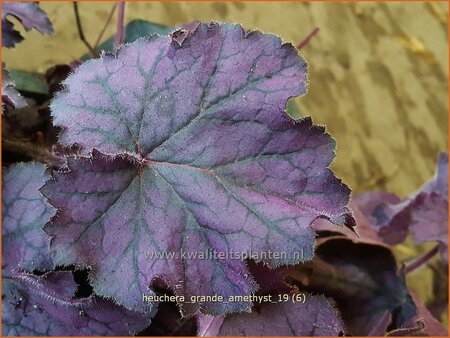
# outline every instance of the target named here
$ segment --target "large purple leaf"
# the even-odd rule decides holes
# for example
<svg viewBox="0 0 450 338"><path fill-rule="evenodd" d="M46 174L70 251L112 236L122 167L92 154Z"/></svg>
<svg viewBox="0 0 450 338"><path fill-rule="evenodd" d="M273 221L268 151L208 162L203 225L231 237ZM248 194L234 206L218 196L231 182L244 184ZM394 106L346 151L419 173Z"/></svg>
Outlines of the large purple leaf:
<svg viewBox="0 0 450 338"><path fill-rule="evenodd" d="M288 98L305 92L306 65L293 46L281 43L279 38L257 32L246 33L237 25L200 24L194 31L175 31L173 38L156 36L127 45L115 56L107 56L81 65L66 81L67 89L52 102L52 112L56 123L66 128L60 137L64 145L81 144L83 154L92 154L92 158L75 158L69 161L69 173L56 173L54 181L47 184L43 191L61 215L45 229L53 237L54 258L58 264L77 264L92 267L91 280L97 293L109 297L130 308L146 310L141 294L153 294L148 285L160 278L178 295L247 295L258 289L243 260L230 258L179 258L179 252L255 252L261 254L259 259L273 267L312 259L315 234L310 225L315 218L324 217L343 224L348 218L347 202L350 190L327 168L334 155L335 143L322 127L313 126L309 118L293 123L284 110ZM190 314L199 310L211 314L249 310L252 303L202 302L181 305L183 313ZM147 254L174 252L177 257L154 258ZM270 256L270 252L284 253L283 257Z"/></svg>
<svg viewBox="0 0 450 338"><path fill-rule="evenodd" d="M410 232L417 242L431 241L435 241L439 242L442 255L447 258L448 235L448 154L442 153L439 158L437 169L433 178L410 197L402 200L393 194L381 192L368 192L357 195L354 199L356 204L369 218L372 225L384 242L392 245L402 242Z"/></svg>
<svg viewBox="0 0 450 338"><path fill-rule="evenodd" d="M29 270L37 269L42 270L51 269L53 265L50 255L49 246L50 238L43 230L43 226L49 221L56 211L46 200L39 190L49 177L45 172L45 165L33 163L17 164L3 170L2 177L2 260L3 276L9 276L12 270L19 268Z"/></svg>
<svg viewBox="0 0 450 338"><path fill-rule="evenodd" d="M4 64L2 61L2 109L3 105L7 104L15 108L19 109L25 107L27 104L25 100L15 88L15 83L10 74L6 69Z"/></svg>
<svg viewBox="0 0 450 338"><path fill-rule="evenodd" d="M336 309L322 296L314 296L307 294L306 296L305 303L294 303L290 302L276 303L267 303L263 304L256 310L251 313L239 314L234 314L226 316L219 316L199 315L197 318L199 330L198 336L337 336L345 332L344 326L340 318Z"/></svg>
<svg viewBox="0 0 450 338"><path fill-rule="evenodd" d="M16 29L15 31L13 24L5 17L9 15L13 16L22 23L23 27L27 30L35 29L44 34L53 34L53 27L46 14L39 6L39 4L35 2L11 2L2 2L2 47L14 47L16 43L20 42L24 39Z"/></svg>
<svg viewBox="0 0 450 338"><path fill-rule="evenodd" d="M78 285L73 281L72 272L64 271L51 272L39 277L26 272L17 272L13 278L3 278L2 295L3 302L2 311L2 323L3 335L25 336L48 336L127 335L137 333L150 324L149 317L128 310L100 297L92 296L88 298L73 298Z"/></svg>

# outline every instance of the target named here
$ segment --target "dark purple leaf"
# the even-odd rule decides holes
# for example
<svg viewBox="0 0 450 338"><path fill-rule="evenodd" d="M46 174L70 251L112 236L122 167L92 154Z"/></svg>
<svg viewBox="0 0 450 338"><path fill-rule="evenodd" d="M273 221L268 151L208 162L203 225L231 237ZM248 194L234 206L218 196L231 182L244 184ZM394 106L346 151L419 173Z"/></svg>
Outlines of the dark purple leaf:
<svg viewBox="0 0 450 338"><path fill-rule="evenodd" d="M320 293L335 300L350 335L365 336L372 332L387 332L388 324L393 328L398 328L408 323L416 314L416 308L406 286L403 273L399 271L394 255L388 247L377 244L358 241L339 236L319 240L314 259L310 262L293 267L289 274L291 281L301 289L315 293ZM386 318L392 318L392 322L387 321Z"/></svg>
<svg viewBox="0 0 450 338"><path fill-rule="evenodd" d="M15 84L10 74L6 69L4 64L2 61L2 106L6 104L15 108L19 109L25 107L27 104L25 100L15 88Z"/></svg>
<svg viewBox="0 0 450 338"><path fill-rule="evenodd" d="M2 47L14 47L16 43L20 42L24 39L16 29L15 31L13 24L6 18L9 14L21 22L24 28L28 31L32 29L36 29L43 34L52 34L53 30L52 25L44 11L40 8L38 3L34 2L9 2L2 2Z"/></svg>
<svg viewBox="0 0 450 338"><path fill-rule="evenodd" d="M339 317L336 309L322 296L313 296L307 294L305 303L295 303L290 302L274 303L266 303L261 305L258 310L251 313L235 314L224 316L219 316L199 315L197 319L199 328L198 335L201 336L306 336L337 336L345 332L343 322Z"/></svg>
<svg viewBox="0 0 450 338"><path fill-rule="evenodd" d="M150 322L150 318L141 314L127 310L115 304L109 300L94 296L87 298L73 298L77 287L71 272L65 271L51 272L39 277L25 272L17 272L13 278L3 278L2 296L3 302L2 323L3 335L25 336L50 336L127 335L136 333L148 326Z"/></svg>
<svg viewBox="0 0 450 338"><path fill-rule="evenodd" d="M256 293L258 295L264 295L273 294L271 295L286 293L290 292L293 289L285 283L284 280L289 270L289 266L281 266L274 268L270 268L266 265L262 263L257 263L252 260L248 261L248 268L251 274L255 280L259 287Z"/></svg>
<svg viewBox="0 0 450 338"><path fill-rule="evenodd" d="M365 193L357 195L354 200L357 205L370 219L374 228L383 241L392 245L397 244L405 240L405 239L410 232L417 242L432 241L438 241L441 246L441 252L446 259L447 256L448 234L448 155L443 153L440 156L436 173L433 179L431 180L409 198L402 201L396 196L392 194L383 192Z"/></svg>
<svg viewBox="0 0 450 338"><path fill-rule="evenodd" d="M112 298L128 308L145 310L147 306L142 300L142 294L153 294L149 287L156 277L163 279L176 295L248 295L258 288L242 259L180 259L179 252L250 252L265 253L266 257L257 259L273 267L308 260L313 256L314 235L310 225L315 218L324 217L343 224L348 218L347 202L350 190L327 168L334 156L335 143L322 127L313 126L310 118L292 122L284 111L288 97L305 93L306 65L292 45L282 44L278 37L257 32L245 33L239 25L200 24L194 31L184 31L183 41L174 42L171 37L154 36L122 47L117 56L108 56L82 64L65 82L68 89L58 95L51 105L56 124L65 127L60 139L64 145L81 144L83 154L93 154L91 159L74 159L69 162L70 172L57 174L44 190L54 206L61 210L60 217L46 227L46 231L52 236L56 262L63 265L76 264L92 267L91 279L96 293ZM251 302L203 302L180 305L186 315L200 310L209 314L250 310ZM178 258L150 259L147 253L175 252ZM268 251L285 253L284 257L268 257Z"/></svg>
<svg viewBox="0 0 450 338"><path fill-rule="evenodd" d="M12 270L19 268L29 270L37 269L42 270L51 269L53 265L49 250L49 236L43 231L43 227L55 213L55 209L49 204L39 190L49 177L45 172L45 165L33 163L17 164L3 170L2 176L2 260L3 276L9 276Z"/></svg>

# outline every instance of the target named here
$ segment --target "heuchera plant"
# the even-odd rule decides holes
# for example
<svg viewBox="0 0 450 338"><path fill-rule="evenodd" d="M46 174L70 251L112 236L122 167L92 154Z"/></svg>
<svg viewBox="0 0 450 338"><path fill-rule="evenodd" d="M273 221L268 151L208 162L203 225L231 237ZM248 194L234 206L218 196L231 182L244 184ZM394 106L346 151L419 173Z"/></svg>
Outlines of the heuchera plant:
<svg viewBox="0 0 450 338"><path fill-rule="evenodd" d="M306 81L306 65L291 45L282 45L279 38L255 32L246 33L237 25L200 24L194 31L180 30L167 37L155 36L137 41L120 49L117 54L82 64L65 82L66 90L57 95L51 105L54 123L63 127L59 142L65 145L80 144L82 154L92 157L69 159L69 172L57 173L42 191L61 214L45 227L51 237L56 265L78 264L93 269L90 278L96 293L109 297L129 308L145 310L141 295L151 293L148 287L157 276L177 295L247 295L258 289L243 261L224 259L146 259L144 252L205 251L303 252L303 260L311 260L313 253L314 233L310 225L317 217L325 217L342 223L349 213L346 207L349 191L327 168L333 156L334 142L321 127L312 126L310 118L294 123L283 110L289 97L304 93ZM199 310L211 314L250 310L251 303L206 302L180 305L184 314L194 314ZM299 259L289 258L263 261L271 266L298 263Z"/></svg>
<svg viewBox="0 0 450 338"><path fill-rule="evenodd" d="M57 95L50 106L55 124L61 126L60 143L67 146L78 144L82 156L68 158L68 171L56 172L41 190L59 213L44 229L52 238L51 249L55 265L85 267L90 270L89 279L97 295L109 298L131 310L151 314L153 305L142 301L142 295L154 293L149 287L155 280L161 280L177 295L249 295L259 288L243 261L234 259L148 259L144 252L208 251L302 252L302 257L264 260L270 267L312 259L315 234L309 225L320 216L341 224L351 218L346 207L350 190L327 169L333 157L334 142L321 127L313 126L309 118L294 123L284 111L288 98L306 92L306 64L291 45L281 43L279 38L257 32L246 32L238 25L200 24L191 31L184 29L165 37L153 36L122 47L117 53L84 63L64 82L65 90ZM178 304L184 315L200 312L214 315L251 310L251 302L199 302ZM67 274L33 276L16 271L18 281L42 285L43 290L58 287L61 280L70 285ZM39 242L35 253L19 252L21 266L33 261L35 268L47 269L32 257L48 258L41 238L30 238ZM16 193L8 194L8 176L26 176L7 170L4 193L14 200ZM34 229L47 222L33 215ZM14 232L19 242L25 234ZM14 188L20 191L19 181L13 181ZM325 299L317 301L318 312ZM43 196L37 199L45 206ZM37 208L33 212L43 217Z"/></svg>
<svg viewBox="0 0 450 338"><path fill-rule="evenodd" d="M50 140L50 151L40 149L35 157L47 163L16 163L3 170L2 229L2 319L4 335L130 335L144 332L149 334L246 335L382 335L394 329L396 334L408 334L428 328L431 335L446 332L410 293L395 257L387 245L400 230L412 231L417 240L439 240L442 253L447 244L437 233L444 232L448 158L442 154L436 178L405 202L383 193L360 196L354 200L355 219L348 207L350 191L328 168L334 157L335 142L322 126L313 125L311 118L292 119L286 112L288 99L307 93L307 64L291 44L283 44L277 36L246 30L235 24L195 23L162 35L144 37L82 64L54 67L46 75L51 88L63 88L50 100L51 134L58 130L58 145ZM52 31L50 22L36 4L3 5L3 46L11 47L21 40L4 15L15 15L27 29L35 28L46 34ZM9 128L18 127L9 111L19 107L21 97L11 91L12 80L4 75L2 97L7 106L4 117ZM163 294L177 295L175 304L148 302L143 299ZM254 296L266 299L289 297L288 301L253 302ZM231 252L248 254L252 259L245 260L228 256ZM205 259L192 253L229 253ZM424 223L431 219L436 225L424 232ZM361 229L359 238L355 233L356 220ZM226 301L212 301L213 296L222 296ZM227 301L229 296L239 296L240 301ZM60 85L69 68L74 70ZM199 296L195 302L188 301L191 296ZM170 29L157 27L160 33Z"/></svg>

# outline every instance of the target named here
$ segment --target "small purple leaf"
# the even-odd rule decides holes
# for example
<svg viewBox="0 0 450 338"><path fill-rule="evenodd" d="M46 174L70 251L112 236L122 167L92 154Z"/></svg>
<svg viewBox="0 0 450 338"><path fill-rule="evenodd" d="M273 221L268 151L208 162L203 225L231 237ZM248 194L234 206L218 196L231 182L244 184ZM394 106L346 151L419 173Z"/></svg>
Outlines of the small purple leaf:
<svg viewBox="0 0 450 338"><path fill-rule="evenodd" d="M7 104L14 108L19 109L24 108L27 104L25 100L15 88L15 84L10 74L6 69L4 64L2 61L2 105Z"/></svg>
<svg viewBox="0 0 450 338"><path fill-rule="evenodd" d="M374 192L365 192L355 195L351 200L366 218L369 224L378 235L381 240L388 244L393 245L403 242L409 233L408 216L401 212L405 205L397 195L391 193L380 191Z"/></svg>
<svg viewBox="0 0 450 338"><path fill-rule="evenodd" d="M49 177L45 172L45 165L34 163L16 164L3 170L2 179L2 254L3 276L9 276L12 271L19 268L29 270L37 269L44 270L54 268L50 255L49 247L50 237L41 229L57 211L49 204L39 190Z"/></svg>
<svg viewBox="0 0 450 338"><path fill-rule="evenodd" d="M134 334L140 331L150 324L149 317L126 309L115 304L111 301L95 296L87 298L73 298L77 287L72 277L72 273L67 271L51 272L42 276L38 276L19 271L11 278L4 278L2 290L3 307L2 320L4 335L49 336L125 335Z"/></svg>
<svg viewBox="0 0 450 338"><path fill-rule="evenodd" d="M22 42L23 38L18 31L14 29L13 24L5 17L9 15L13 16L22 23L23 27L28 31L34 28L43 34L53 34L53 27L46 14L39 6L39 4L34 2L2 2L2 47L14 47L16 43Z"/></svg>
<svg viewBox="0 0 450 338"><path fill-rule="evenodd" d="M339 318L337 310L322 296L314 296L307 294L305 303L294 303L290 302L274 303L266 303L261 305L258 310L254 310L252 313L236 314L229 315L225 317L221 316L216 317L205 315L198 315L197 319L199 328L198 336L337 336L344 333L345 329L342 320Z"/></svg>
<svg viewBox="0 0 450 338"><path fill-rule="evenodd" d="M59 94L52 104L52 112L56 123L66 128L60 137L64 145L81 144L83 153L92 157L69 160L69 172L55 174L55 180L47 184L43 192L60 212L59 217L47 225L46 230L53 238L52 246L57 264L76 264L92 267L91 280L97 294L113 298L126 307L145 311L150 305L142 301L142 294L151 295L150 285L159 277L178 295L189 297L195 295L248 295L258 288L243 260L229 257L209 259L180 257L181 252L259 253L259 260L273 267L312 259L315 235L310 225L318 216L344 223L349 219L347 207L349 189L327 168L334 157L335 143L322 127L314 126L308 117L293 124L284 110L288 98L305 92L306 65L293 46L281 43L279 38L257 32L246 33L237 25L200 24L191 32L186 27L182 39L174 44L171 37L154 36L146 40L139 40L121 49L116 57L108 56L82 64L66 81L67 90ZM221 314L233 311L249 311L251 302L203 302L179 304L184 314L192 314L200 310L209 314ZM170 252L179 256L158 258L147 254L162 254ZM280 257L270 256L269 252L285 253Z"/></svg>
<svg viewBox="0 0 450 338"><path fill-rule="evenodd" d="M434 177L426 184L409 198L401 200L393 194L381 192L370 192L357 195L354 199L356 204L369 218L373 222L373 226L383 240L385 242L392 245L397 244L405 240L408 234L412 233L415 240L420 243L427 241L436 241L440 243L440 250L444 258L447 258L448 234L448 154L442 153L439 158L437 169Z"/></svg>
<svg viewBox="0 0 450 338"><path fill-rule="evenodd" d="M419 243L430 241L437 241L440 245L440 252L445 259L448 259L447 249L448 245L448 199L437 193L433 192L428 194L424 193L419 194L410 205L411 211L410 231L413 235L413 238Z"/></svg>

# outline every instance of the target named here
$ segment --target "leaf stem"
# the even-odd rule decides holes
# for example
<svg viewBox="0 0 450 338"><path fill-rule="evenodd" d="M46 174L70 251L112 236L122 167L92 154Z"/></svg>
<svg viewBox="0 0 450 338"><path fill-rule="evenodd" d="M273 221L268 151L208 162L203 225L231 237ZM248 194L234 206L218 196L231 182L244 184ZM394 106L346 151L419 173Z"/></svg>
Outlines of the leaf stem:
<svg viewBox="0 0 450 338"><path fill-rule="evenodd" d="M119 9L118 18L117 33L115 39L115 49L117 50L122 43L123 42L124 30L124 18L125 6L125 2L118 2Z"/></svg>
<svg viewBox="0 0 450 338"><path fill-rule="evenodd" d="M435 247L425 254L412 262L406 266L404 270L405 274L406 274L410 273L425 264L439 252L439 245L435 246Z"/></svg>
<svg viewBox="0 0 450 338"><path fill-rule="evenodd" d="M320 29L316 27L316 28L307 35L305 39L301 42L300 43L297 47L298 50L300 50L305 47L314 36L318 33Z"/></svg>
<svg viewBox="0 0 450 338"><path fill-rule="evenodd" d="M49 165L53 165L60 166L65 164L65 160L53 154L47 149L43 147L37 145L31 142L17 139L2 139L2 149L8 151L14 152L26 155L33 159L33 160L45 163Z"/></svg>
<svg viewBox="0 0 450 338"><path fill-rule="evenodd" d="M79 36L81 40L85 45L86 46L93 57L97 57L98 55L96 51L89 43L85 37L81 22L80 16L79 14L78 3L74 0L73 4L76 21L77 28Z"/></svg>
<svg viewBox="0 0 450 338"><path fill-rule="evenodd" d="M117 3L115 3L112 8L104 25L95 43L94 48L96 51L104 34L114 14L117 7Z"/></svg>

